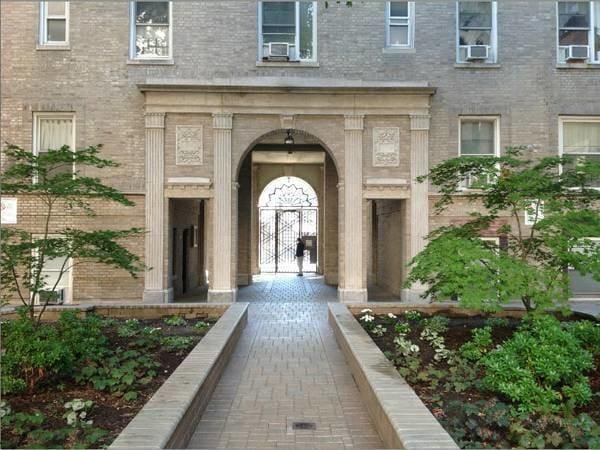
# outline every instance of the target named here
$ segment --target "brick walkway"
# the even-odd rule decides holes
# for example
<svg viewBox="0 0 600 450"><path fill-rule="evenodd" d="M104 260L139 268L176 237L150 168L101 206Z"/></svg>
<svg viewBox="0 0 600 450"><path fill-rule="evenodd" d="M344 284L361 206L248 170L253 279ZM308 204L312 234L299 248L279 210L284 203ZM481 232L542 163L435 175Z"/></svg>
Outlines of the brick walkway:
<svg viewBox="0 0 600 450"><path fill-rule="evenodd" d="M349 369L327 322L327 301L336 301L336 289L323 285L322 278L309 276L280 275L257 280L253 285L239 290L239 301L250 301L248 324L228 365L190 442L189 448L320 449L361 449L382 448L383 444L371 423ZM294 429L294 422L314 422L315 430Z"/></svg>

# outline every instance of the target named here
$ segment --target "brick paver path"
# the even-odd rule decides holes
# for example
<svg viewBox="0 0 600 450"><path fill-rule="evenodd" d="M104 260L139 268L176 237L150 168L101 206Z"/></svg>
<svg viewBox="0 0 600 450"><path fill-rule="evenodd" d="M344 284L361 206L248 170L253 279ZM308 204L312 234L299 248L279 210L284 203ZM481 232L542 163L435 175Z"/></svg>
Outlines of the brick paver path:
<svg viewBox="0 0 600 450"><path fill-rule="evenodd" d="M239 301L251 302L248 324L224 373L190 442L189 448L243 448L266 449L276 448L299 449L362 449L383 448L382 443L369 418L349 369L327 322L327 301L336 301L336 289L323 284L322 278L313 276L278 275L259 279L251 286L239 290ZM294 429L294 422L312 422L317 427L313 430Z"/></svg>

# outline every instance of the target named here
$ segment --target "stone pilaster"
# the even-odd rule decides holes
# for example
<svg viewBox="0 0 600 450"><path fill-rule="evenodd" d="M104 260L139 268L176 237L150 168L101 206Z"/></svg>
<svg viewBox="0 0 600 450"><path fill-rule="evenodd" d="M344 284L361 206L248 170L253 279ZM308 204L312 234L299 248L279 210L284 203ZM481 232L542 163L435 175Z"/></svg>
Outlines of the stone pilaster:
<svg viewBox="0 0 600 450"><path fill-rule="evenodd" d="M172 300L172 290L168 289L165 273L165 215L164 182L164 135L165 113L146 113L145 118L145 150L146 156L145 161L146 165L145 214L146 233L145 238L145 263L148 268L145 274L145 284L143 296L143 301L150 303L165 303Z"/></svg>
<svg viewBox="0 0 600 450"><path fill-rule="evenodd" d="M416 177L427 174L429 170L428 155L428 146L430 122L430 116L424 114L410 115L411 123L411 195L408 208L410 233L408 258L412 258L421 252L426 246L426 237L429 232L428 182L418 183ZM403 300L414 302L424 301L420 296L425 290L423 286L415 284L409 289L403 290Z"/></svg>
<svg viewBox="0 0 600 450"><path fill-rule="evenodd" d="M344 260L344 269L343 285L338 292L340 301L347 302L367 302L366 280L363 263L364 253L363 226L363 178L362 174L363 166L363 145L364 115L346 115L345 121L344 187L343 191L344 213L344 234L343 238Z"/></svg>
<svg viewBox="0 0 600 450"><path fill-rule="evenodd" d="M233 266L232 241L233 237L232 208L232 171L231 167L232 161L232 131L233 115L229 113L214 113L213 118L214 164L214 184L213 235L212 247L213 255L213 265L212 282L208 292L208 302L234 302L236 290L233 281Z"/></svg>

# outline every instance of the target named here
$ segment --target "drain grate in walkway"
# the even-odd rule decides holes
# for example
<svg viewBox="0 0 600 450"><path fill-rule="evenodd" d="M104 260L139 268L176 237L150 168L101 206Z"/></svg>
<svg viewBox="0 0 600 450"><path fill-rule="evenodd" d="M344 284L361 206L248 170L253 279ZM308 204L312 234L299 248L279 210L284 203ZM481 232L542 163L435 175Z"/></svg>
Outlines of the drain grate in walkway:
<svg viewBox="0 0 600 450"><path fill-rule="evenodd" d="M292 427L295 430L316 430L316 423L312 422L293 422Z"/></svg>

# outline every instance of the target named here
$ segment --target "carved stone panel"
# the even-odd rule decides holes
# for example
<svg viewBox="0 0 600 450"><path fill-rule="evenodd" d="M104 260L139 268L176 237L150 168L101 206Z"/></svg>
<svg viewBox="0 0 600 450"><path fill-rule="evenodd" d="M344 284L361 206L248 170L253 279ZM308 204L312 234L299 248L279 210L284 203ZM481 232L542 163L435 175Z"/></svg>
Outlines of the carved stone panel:
<svg viewBox="0 0 600 450"><path fill-rule="evenodd" d="M178 125L176 128L176 165L203 165L203 126L196 126Z"/></svg>
<svg viewBox="0 0 600 450"><path fill-rule="evenodd" d="M399 138L400 132L399 127L375 127L373 130L373 167L395 167L399 166L400 152Z"/></svg>

